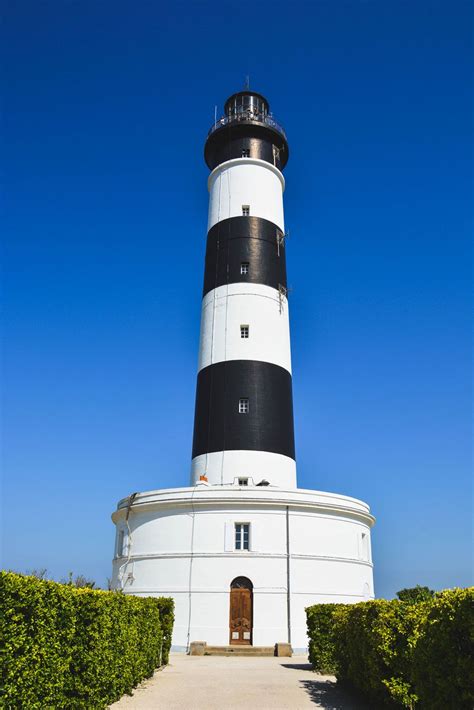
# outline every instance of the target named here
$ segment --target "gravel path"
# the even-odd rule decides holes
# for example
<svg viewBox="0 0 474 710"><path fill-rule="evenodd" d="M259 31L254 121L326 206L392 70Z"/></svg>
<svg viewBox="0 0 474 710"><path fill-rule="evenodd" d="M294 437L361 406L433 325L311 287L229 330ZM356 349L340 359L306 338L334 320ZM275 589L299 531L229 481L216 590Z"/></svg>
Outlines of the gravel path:
<svg viewBox="0 0 474 710"><path fill-rule="evenodd" d="M308 708L325 708L329 710L369 710L367 705L358 704L336 686L334 677L317 675L311 669L306 656L295 656L289 659L273 657L264 658L189 656L182 654L171 654L170 664L136 689L133 696L126 696L110 707L114 710L150 710L155 708L166 710L258 710L296 710Z"/></svg>

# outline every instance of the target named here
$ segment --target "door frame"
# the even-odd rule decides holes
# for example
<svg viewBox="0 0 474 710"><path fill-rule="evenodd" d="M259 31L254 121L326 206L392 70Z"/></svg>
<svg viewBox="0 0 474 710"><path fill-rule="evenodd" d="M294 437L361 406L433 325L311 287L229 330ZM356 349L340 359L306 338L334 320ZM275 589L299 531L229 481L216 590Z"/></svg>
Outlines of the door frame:
<svg viewBox="0 0 474 710"><path fill-rule="evenodd" d="M230 586L229 597L229 645L253 646L253 583L246 577L240 576L233 579ZM232 595L245 593L249 597L250 603L250 640L239 639L237 640L232 638L233 630L231 626L232 618Z"/></svg>

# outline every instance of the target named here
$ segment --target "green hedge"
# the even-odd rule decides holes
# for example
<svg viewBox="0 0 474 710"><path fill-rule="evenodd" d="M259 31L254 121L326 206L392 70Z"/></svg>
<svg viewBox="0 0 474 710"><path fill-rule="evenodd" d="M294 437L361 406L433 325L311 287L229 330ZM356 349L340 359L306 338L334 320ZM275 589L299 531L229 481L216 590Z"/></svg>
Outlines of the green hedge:
<svg viewBox="0 0 474 710"><path fill-rule="evenodd" d="M172 642L172 636L174 620L174 600L171 598L163 597L155 598L155 601L159 604L161 628L163 636L162 655L162 664L164 665L168 664L170 651Z"/></svg>
<svg viewBox="0 0 474 710"><path fill-rule="evenodd" d="M474 638L474 588L449 590L436 594L431 601L410 604L395 600L391 601L379 600L350 605L316 605L307 609L310 660L315 670L334 672L339 680L352 686L378 707L402 707L432 710L444 709L471 710L474 705L474 682L472 666L472 654Z"/></svg>
<svg viewBox="0 0 474 710"><path fill-rule="evenodd" d="M335 626L333 634L335 641L335 652L338 666L337 678L350 684L380 706L395 700L404 707L411 707L416 699L409 681L411 658L420 624L426 612L426 604L406 604L397 600L393 601L377 600L345 607L334 618Z"/></svg>
<svg viewBox="0 0 474 710"><path fill-rule="evenodd" d="M337 607L333 604L321 604L306 608L309 643L309 659L315 670L322 674L335 674L337 669L337 664L334 653L334 644L333 631L334 627L333 618L334 612Z"/></svg>
<svg viewBox="0 0 474 710"><path fill-rule="evenodd" d="M448 708L468 708L472 710L474 704L474 588L449 590L435 595L423 626L423 631L416 645L413 661L413 673L416 684L416 690L420 697L429 701L429 710L444 710Z"/></svg>
<svg viewBox="0 0 474 710"><path fill-rule="evenodd" d="M172 601L167 599L141 598L111 592L83 589L8 572L0 572L0 636L3 640L0 661L0 706L7 708L26 708L30 710L50 708L101 709L128 693L143 679L149 677L168 655L170 632L172 625ZM164 609L166 631L164 635L160 621L160 609Z"/></svg>

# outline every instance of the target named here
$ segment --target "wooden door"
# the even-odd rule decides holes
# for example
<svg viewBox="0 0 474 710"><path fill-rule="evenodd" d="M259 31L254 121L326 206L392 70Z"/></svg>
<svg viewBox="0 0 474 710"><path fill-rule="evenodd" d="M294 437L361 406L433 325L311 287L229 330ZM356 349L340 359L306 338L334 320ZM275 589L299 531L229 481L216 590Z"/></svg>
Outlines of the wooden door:
<svg viewBox="0 0 474 710"><path fill-rule="evenodd" d="M230 594L230 644L241 645L252 645L252 640L253 611L252 606L252 590L247 588L232 588Z"/></svg>

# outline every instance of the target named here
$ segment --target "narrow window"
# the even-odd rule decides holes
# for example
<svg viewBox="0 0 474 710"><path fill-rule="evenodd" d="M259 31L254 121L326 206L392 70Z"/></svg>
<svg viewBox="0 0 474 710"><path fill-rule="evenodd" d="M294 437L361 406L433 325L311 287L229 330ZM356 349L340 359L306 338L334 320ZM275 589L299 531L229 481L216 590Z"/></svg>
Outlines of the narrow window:
<svg viewBox="0 0 474 710"><path fill-rule="evenodd" d="M249 399L247 398L243 398L239 399L239 413L244 414L250 413L249 412Z"/></svg>
<svg viewBox="0 0 474 710"><path fill-rule="evenodd" d="M242 149L242 156L243 158L247 158L250 157L250 149Z"/></svg>
<svg viewBox="0 0 474 710"><path fill-rule="evenodd" d="M117 547L117 556L123 556L124 552L125 531L122 529L123 530L119 530L118 534Z"/></svg>
<svg viewBox="0 0 474 710"><path fill-rule="evenodd" d="M239 478L238 481L238 485L241 486L248 486L248 478Z"/></svg>
<svg viewBox="0 0 474 710"><path fill-rule="evenodd" d="M249 273L249 262L242 262L240 271L241 275L248 275Z"/></svg>
<svg viewBox="0 0 474 710"><path fill-rule="evenodd" d="M364 561L368 561L369 559L368 537L367 534L363 533L361 535L361 556Z"/></svg>
<svg viewBox="0 0 474 710"><path fill-rule="evenodd" d="M248 339L249 337L249 325L242 325L240 326L240 330L241 338L244 339Z"/></svg>
<svg viewBox="0 0 474 710"><path fill-rule="evenodd" d="M235 523L235 550L249 550L249 535L250 523Z"/></svg>
<svg viewBox="0 0 474 710"><path fill-rule="evenodd" d="M250 206L248 205L242 205L242 215L245 216L249 216L250 212Z"/></svg>

